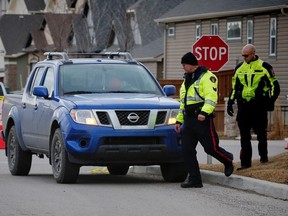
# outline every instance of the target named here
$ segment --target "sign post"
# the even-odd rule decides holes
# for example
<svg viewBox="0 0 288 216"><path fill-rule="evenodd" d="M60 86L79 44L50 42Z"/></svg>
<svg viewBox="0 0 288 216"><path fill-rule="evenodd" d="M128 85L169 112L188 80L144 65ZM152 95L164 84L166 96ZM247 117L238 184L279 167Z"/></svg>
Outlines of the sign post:
<svg viewBox="0 0 288 216"><path fill-rule="evenodd" d="M193 44L192 49L192 53L196 56L199 65L207 67L210 71L214 72L218 71L226 64L229 59L229 48L228 44L224 41L217 35L212 35L210 36L207 35L203 36L197 41Z"/></svg>

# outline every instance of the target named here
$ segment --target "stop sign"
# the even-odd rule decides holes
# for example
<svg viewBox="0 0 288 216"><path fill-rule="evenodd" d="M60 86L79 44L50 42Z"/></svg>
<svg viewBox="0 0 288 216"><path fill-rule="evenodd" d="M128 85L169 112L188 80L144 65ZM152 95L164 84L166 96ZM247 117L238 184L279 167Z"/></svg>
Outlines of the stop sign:
<svg viewBox="0 0 288 216"><path fill-rule="evenodd" d="M202 36L198 41L193 44L192 48L192 52L196 57L198 61L198 64L206 67L211 71L219 71L227 62L229 58L228 53L229 48L225 41L223 41L220 37L216 35L211 35L213 36Z"/></svg>

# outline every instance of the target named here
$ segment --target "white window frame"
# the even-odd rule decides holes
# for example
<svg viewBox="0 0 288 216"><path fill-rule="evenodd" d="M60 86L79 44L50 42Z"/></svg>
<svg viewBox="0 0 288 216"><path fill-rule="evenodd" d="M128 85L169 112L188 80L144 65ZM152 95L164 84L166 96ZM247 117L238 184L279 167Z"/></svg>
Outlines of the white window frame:
<svg viewBox="0 0 288 216"><path fill-rule="evenodd" d="M211 35L218 35L219 31L218 30L218 23L214 22L212 23L211 24Z"/></svg>
<svg viewBox="0 0 288 216"><path fill-rule="evenodd" d="M277 40L277 18L275 17L271 17L270 20L270 26L269 35L270 33L269 42L269 55L272 56L276 56Z"/></svg>
<svg viewBox="0 0 288 216"><path fill-rule="evenodd" d="M253 19L248 19L247 22L247 44L253 44L254 27L254 24Z"/></svg>
<svg viewBox="0 0 288 216"><path fill-rule="evenodd" d="M167 36L170 37L175 37L175 26L173 25L169 25L167 31Z"/></svg>
<svg viewBox="0 0 288 216"><path fill-rule="evenodd" d="M227 21L227 40L239 40L241 39L242 29L242 22L239 20L230 20L232 21ZM239 29L239 33L238 34L234 36L235 35L231 36L229 33L229 31L235 29L233 30L237 30L237 28Z"/></svg>
<svg viewBox="0 0 288 216"><path fill-rule="evenodd" d="M201 35L201 24L196 24L195 29L195 37L196 41L200 39Z"/></svg>

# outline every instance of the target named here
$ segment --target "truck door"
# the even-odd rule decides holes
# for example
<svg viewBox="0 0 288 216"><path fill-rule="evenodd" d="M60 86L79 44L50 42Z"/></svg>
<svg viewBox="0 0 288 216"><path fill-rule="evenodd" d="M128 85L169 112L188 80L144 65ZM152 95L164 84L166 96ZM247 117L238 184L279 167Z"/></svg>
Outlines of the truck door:
<svg viewBox="0 0 288 216"><path fill-rule="evenodd" d="M44 67L39 67L34 70L32 76L34 76L29 79L33 80L26 85L28 85L23 94L22 103L22 118L21 125L23 140L26 145L30 147L36 148L40 148L39 143L37 139L35 128L33 125L34 118L37 111L37 103L36 96L33 95L33 89L35 86L39 86L44 73L45 69Z"/></svg>
<svg viewBox="0 0 288 216"><path fill-rule="evenodd" d="M54 73L54 68L50 67L48 67L41 83L41 85L42 85L48 88L49 98L47 99L39 97L36 98L37 108L37 110L35 110L33 121L33 125L39 148L44 150L45 152L50 150L49 149L49 141L50 129L53 112L55 109L55 101L50 99L54 90L54 84L55 80Z"/></svg>

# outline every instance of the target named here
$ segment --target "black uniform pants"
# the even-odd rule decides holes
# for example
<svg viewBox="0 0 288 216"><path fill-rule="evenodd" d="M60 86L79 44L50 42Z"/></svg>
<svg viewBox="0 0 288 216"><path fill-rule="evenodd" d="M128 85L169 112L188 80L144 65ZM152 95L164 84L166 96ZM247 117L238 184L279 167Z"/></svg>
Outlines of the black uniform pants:
<svg viewBox="0 0 288 216"><path fill-rule="evenodd" d="M213 118L209 116L203 121L199 121L196 114L189 116L185 115L184 123L183 127L182 136L182 147L183 151L184 159L189 175L189 181L197 183L202 182L199 166L197 158L197 154L196 147L199 141L203 147L205 152L218 160L225 165L231 163L233 159L233 155L225 150L219 146L219 140L218 135L215 129Z"/></svg>
<svg viewBox="0 0 288 216"><path fill-rule="evenodd" d="M268 121L267 112L265 108L254 101L250 102L242 103L243 102L238 103L238 107L237 120L241 138L240 140L241 146L240 154L241 166L251 166L252 155L251 134L251 128L257 136L258 144L258 153L262 159L268 159L267 140L267 130L266 132Z"/></svg>

